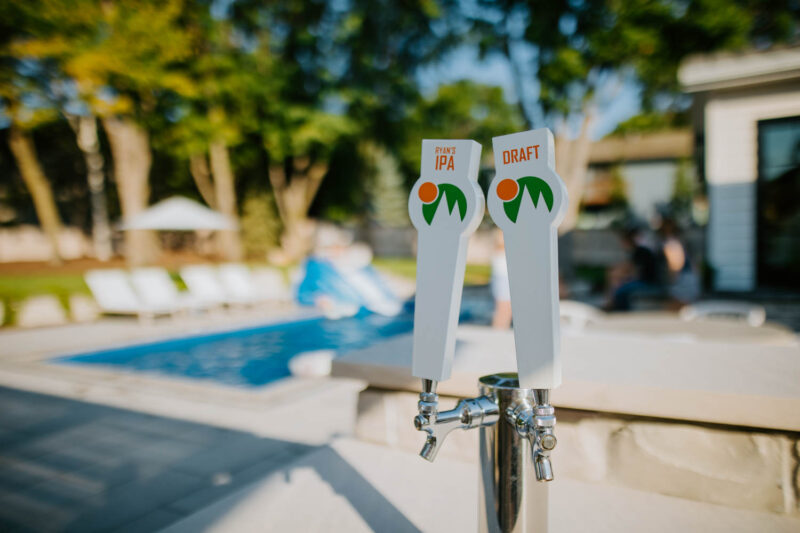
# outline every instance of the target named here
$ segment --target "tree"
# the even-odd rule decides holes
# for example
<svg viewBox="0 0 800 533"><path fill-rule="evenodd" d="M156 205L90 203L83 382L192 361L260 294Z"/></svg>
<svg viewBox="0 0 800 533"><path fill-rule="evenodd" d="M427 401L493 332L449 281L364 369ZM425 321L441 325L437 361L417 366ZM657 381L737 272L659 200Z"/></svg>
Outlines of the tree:
<svg viewBox="0 0 800 533"><path fill-rule="evenodd" d="M280 249L271 257L277 262L293 262L304 256L311 248L314 226L309 216L309 210L328 171L331 157L339 140L356 132L355 123L342 110L330 109L343 96L332 81L336 78L331 55L338 24L342 20L337 15L332 2L295 0L267 2L245 0L232 5L231 18L237 29L253 47L268 55L276 66L270 73L275 89L272 93L263 93L253 113L257 118L263 144L269 156L269 178L283 230L280 241Z"/></svg>
<svg viewBox="0 0 800 533"><path fill-rule="evenodd" d="M83 155L87 173L87 182L89 190L92 215L92 227L93 247L97 258L102 261L108 261L113 254L111 230L106 202L104 158L100 148L97 120L94 115L79 115L65 112L66 117L76 137L77 144Z"/></svg>
<svg viewBox="0 0 800 533"><path fill-rule="evenodd" d="M10 126L9 145L25 184L33 199L37 215L40 223L51 244L51 262L61 264L58 237L61 227L61 222L53 196L52 189L39 163L32 137L29 131L13 121Z"/></svg>
<svg viewBox="0 0 800 533"><path fill-rule="evenodd" d="M347 113L357 124L363 135L387 146L394 146L404 140L407 115L420 99L418 80L419 68L439 61L445 54L460 43L447 29L441 3L436 0L415 0L400 2L389 0L354 0L341 5L331 18L335 24L330 47L337 62L332 83L340 92L342 103Z"/></svg>
<svg viewBox="0 0 800 533"><path fill-rule="evenodd" d="M600 94L611 85L632 78L642 85L642 103L646 110L654 107L659 100L678 107L676 70L687 54L771 43L796 35L800 6L789 0L770 2L711 0L667 1L636 0L625 2L610 0L558 1L537 5L521 0L505 0L498 2L478 0L478 8L466 9L463 2L448 2L452 18L467 28L484 54L494 53L504 56L510 65L521 110L530 128L554 124L556 132L556 157L559 173L565 180L571 200L569 211L560 229L569 230L575 223L587 169L591 127Z"/></svg>
<svg viewBox="0 0 800 533"><path fill-rule="evenodd" d="M47 100L42 93L42 72L32 66L25 66L13 49L15 40L23 35L23 29L28 22L24 14L13 6L5 5L0 11L0 81L0 111L9 125L9 146L23 180L32 198L38 219L51 245L51 261L56 264L61 262L58 240L61 223L51 186L39 162L31 131L42 123L52 120L55 116L54 110L45 104Z"/></svg>
<svg viewBox="0 0 800 533"><path fill-rule="evenodd" d="M34 1L23 3L30 17L37 21L37 32L17 47L20 54L43 61L55 61L65 75L74 81L79 95L94 115L100 117L108 138L114 162L114 176L117 184L123 216L130 217L145 209L149 202L149 173L152 160L148 123L161 113L163 100L171 94L191 94L194 89L183 68L186 61L191 58L191 39L182 24L184 0L117 0L113 2L99 2L91 0L76 0L75 5L64 7L57 3ZM127 231L125 246L126 257L131 264L141 264L154 260L156 252L154 236L146 231Z"/></svg>
<svg viewBox="0 0 800 533"><path fill-rule="evenodd" d="M372 142L365 142L362 146L363 157L368 161L371 177L369 190L370 208L370 219L380 227L404 227L409 225L408 206L408 192L397 159L385 148Z"/></svg>
<svg viewBox="0 0 800 533"><path fill-rule="evenodd" d="M193 41L194 58L187 66L187 74L196 90L193 95L184 95L175 106L177 119L167 124L164 145L181 158L188 159L191 174L204 200L212 207L235 219L239 217L234 171L230 158L230 149L239 144L245 135L259 129L253 110L263 105L270 106L275 92L274 74L269 50L264 45L251 49L236 39L230 20L213 18L204 4L194 2L189 10L190 16L189 26ZM238 231L217 231L217 245L219 254L229 260L241 260L242 248Z"/></svg>
<svg viewBox="0 0 800 533"><path fill-rule="evenodd" d="M270 156L269 178L283 228L280 251L273 255L273 260L283 263L295 261L305 256L310 249L315 225L309 218L309 210L327 173L331 155L338 139L352 131L352 124L346 117L303 106L295 106L284 110L279 117L277 127L263 132L264 144Z"/></svg>
<svg viewBox="0 0 800 533"><path fill-rule="evenodd" d="M490 146L492 137L521 129L524 122L517 106L507 103L501 88L483 85L466 80L440 86L436 94L429 98L420 98L409 112L406 121L406 134L400 154L409 175L415 180L419 173L420 165L420 140L426 138L464 138L473 139L485 146ZM485 151L484 156L490 155Z"/></svg>

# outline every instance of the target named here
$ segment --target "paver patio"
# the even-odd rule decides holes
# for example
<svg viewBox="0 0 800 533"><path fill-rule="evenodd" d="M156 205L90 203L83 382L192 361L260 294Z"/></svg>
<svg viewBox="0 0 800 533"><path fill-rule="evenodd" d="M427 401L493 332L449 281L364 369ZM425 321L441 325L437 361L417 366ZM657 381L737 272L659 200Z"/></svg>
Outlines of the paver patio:
<svg viewBox="0 0 800 533"><path fill-rule="evenodd" d="M159 529L224 497L311 450L310 446L183 421L0 387L0 531L150 531Z"/></svg>

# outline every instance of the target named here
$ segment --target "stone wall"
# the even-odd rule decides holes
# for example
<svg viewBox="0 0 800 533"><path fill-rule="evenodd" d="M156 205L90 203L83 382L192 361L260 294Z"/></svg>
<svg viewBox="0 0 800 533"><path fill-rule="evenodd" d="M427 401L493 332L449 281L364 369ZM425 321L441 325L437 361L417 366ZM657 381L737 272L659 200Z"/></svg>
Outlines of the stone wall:
<svg viewBox="0 0 800 533"><path fill-rule="evenodd" d="M732 507L752 509L782 514L800 514L798 495L800 488L800 433L763 431L732 427L564 409L557 409L557 428L558 446L553 456L555 475L578 480L615 485ZM424 436L413 428L412 420L416 413L417 395L413 393L366 389L359 397L356 436L361 439L417 453L424 442ZM477 462L477 434L473 431L453 431L441 449L440 456L470 462ZM442 407L449 410L454 404L456 398L442 398Z"/></svg>
<svg viewBox="0 0 800 533"><path fill-rule="evenodd" d="M0 262L45 262L51 260L51 245L46 235L37 226L24 225L16 227L0 229ZM76 259L93 256L91 240L76 227L64 227L59 234L58 241L59 251L63 259Z"/></svg>

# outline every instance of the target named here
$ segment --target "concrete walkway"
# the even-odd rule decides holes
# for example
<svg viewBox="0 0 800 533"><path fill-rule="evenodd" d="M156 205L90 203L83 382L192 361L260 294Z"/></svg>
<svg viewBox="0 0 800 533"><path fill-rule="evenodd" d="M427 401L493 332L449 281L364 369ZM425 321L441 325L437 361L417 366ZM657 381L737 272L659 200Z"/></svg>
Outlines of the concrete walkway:
<svg viewBox="0 0 800 533"><path fill-rule="evenodd" d="M0 531L78 532L146 532L164 529L172 533L215 531L227 533L249 532L474 531L476 527L476 465L442 458L432 465L412 454L346 438L334 440L330 445L314 447L214 427L64 399L0 388ZM697 531L734 533L755 531L792 532L800 530L800 519L719 506L606 485L594 485L561 478L551 485L551 532Z"/></svg>
<svg viewBox="0 0 800 533"><path fill-rule="evenodd" d="M346 532L472 532L477 530L477 471L475 465L440 458L431 465L415 455L349 439L340 439L301 458L294 463L178 522L166 529L168 533L220 532L295 532L313 533ZM753 511L736 509L606 485L596 485L558 478L550 486L550 533L597 532L619 533L632 532L666 533L685 532L723 533L750 533L754 532L793 533L800 531L800 519Z"/></svg>
<svg viewBox="0 0 800 533"><path fill-rule="evenodd" d="M311 450L310 446L188 422L48 396L0 388L0 531L79 532L155 531L229 495Z"/></svg>

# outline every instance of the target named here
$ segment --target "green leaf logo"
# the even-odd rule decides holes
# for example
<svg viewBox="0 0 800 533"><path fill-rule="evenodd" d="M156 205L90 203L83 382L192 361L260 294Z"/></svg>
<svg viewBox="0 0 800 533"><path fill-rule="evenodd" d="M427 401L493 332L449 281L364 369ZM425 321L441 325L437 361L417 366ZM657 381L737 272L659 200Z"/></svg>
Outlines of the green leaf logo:
<svg viewBox="0 0 800 533"><path fill-rule="evenodd" d="M459 214L462 221L464 220L467 210L467 200L465 195L456 185L444 183L436 184L430 182L425 182L420 187L418 193L420 199L423 203L422 208L423 217L428 224L431 225L437 209L443 198L445 198L447 203L448 213L452 213L454 208L458 206Z"/></svg>
<svg viewBox="0 0 800 533"><path fill-rule="evenodd" d="M538 208L539 198L543 198L548 210L552 211L554 200L553 192L548 184L540 178L531 176L519 178L515 181L511 179L504 179L498 184L497 191L498 197L504 201L504 210L509 219L514 223L516 223L523 198L526 189L533 202L535 208Z"/></svg>

